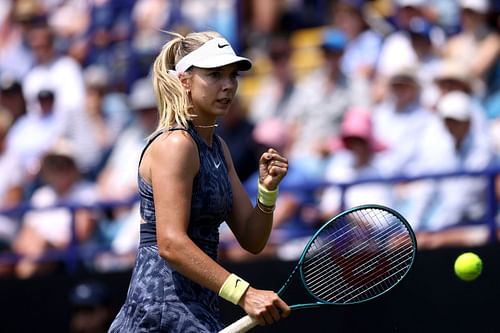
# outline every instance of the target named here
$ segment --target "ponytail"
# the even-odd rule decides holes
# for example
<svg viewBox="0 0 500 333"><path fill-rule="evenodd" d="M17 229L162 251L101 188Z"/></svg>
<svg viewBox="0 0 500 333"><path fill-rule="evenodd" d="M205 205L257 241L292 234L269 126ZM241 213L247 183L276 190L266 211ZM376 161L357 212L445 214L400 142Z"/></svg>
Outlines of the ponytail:
<svg viewBox="0 0 500 333"><path fill-rule="evenodd" d="M186 128L188 127L188 122L193 117L189 114L190 104L188 94L181 84L180 80L175 76L168 72L174 69L177 55L181 47L184 37L175 33L176 37L163 46L162 50L155 60L153 67L153 84L158 105L159 115L159 121L157 131L163 129L176 125Z"/></svg>

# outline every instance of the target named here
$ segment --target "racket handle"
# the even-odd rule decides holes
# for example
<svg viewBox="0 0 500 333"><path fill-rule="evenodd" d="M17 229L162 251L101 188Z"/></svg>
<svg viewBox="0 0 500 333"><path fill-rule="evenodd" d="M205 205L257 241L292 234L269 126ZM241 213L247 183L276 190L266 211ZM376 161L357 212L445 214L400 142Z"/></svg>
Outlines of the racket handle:
<svg viewBox="0 0 500 333"><path fill-rule="evenodd" d="M237 321L223 329L224 330L219 331L219 333L241 333L246 332L258 325L258 321L248 315L244 317L243 317Z"/></svg>

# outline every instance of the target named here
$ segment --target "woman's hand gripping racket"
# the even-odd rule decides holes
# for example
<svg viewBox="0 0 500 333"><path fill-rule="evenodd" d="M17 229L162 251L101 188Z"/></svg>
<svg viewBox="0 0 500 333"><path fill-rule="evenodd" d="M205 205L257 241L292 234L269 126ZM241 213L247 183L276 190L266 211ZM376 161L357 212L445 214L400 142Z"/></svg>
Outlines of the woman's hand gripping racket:
<svg viewBox="0 0 500 333"><path fill-rule="evenodd" d="M307 244L297 264L287 280L278 292L280 298L289 285L294 275L298 272L304 289L313 297L313 301L309 303L290 305L291 310L314 307L322 305L338 305L359 303L373 299L383 294L401 281L410 270L414 261L416 250L416 241L414 233L409 224L400 214L392 209L378 205L364 205L347 210L324 224L315 234ZM247 315L224 329L218 333L234 333L245 332L258 325L257 321Z"/></svg>

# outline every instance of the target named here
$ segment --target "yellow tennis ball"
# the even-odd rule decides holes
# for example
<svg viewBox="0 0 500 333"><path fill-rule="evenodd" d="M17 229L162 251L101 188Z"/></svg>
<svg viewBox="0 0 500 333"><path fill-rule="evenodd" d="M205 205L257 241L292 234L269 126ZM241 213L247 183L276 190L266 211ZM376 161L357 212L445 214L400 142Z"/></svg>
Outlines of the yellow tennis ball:
<svg viewBox="0 0 500 333"><path fill-rule="evenodd" d="M454 266L454 270L456 275L461 279L465 281L470 281L474 280L481 274L483 266L481 258L473 252L467 252L458 256L455 261Z"/></svg>

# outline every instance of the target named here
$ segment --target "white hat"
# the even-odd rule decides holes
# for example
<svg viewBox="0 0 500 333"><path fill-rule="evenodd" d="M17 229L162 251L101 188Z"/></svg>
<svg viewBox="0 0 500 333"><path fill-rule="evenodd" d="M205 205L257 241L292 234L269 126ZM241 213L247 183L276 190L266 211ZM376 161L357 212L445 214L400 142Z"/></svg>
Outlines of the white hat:
<svg viewBox="0 0 500 333"><path fill-rule="evenodd" d="M154 89L150 78L143 78L139 79L133 83L129 97L129 103L130 107L134 110L139 110L153 108L157 106L156 98Z"/></svg>
<svg viewBox="0 0 500 333"><path fill-rule="evenodd" d="M420 7L426 4L426 0L396 0L397 5L400 7Z"/></svg>
<svg viewBox="0 0 500 333"><path fill-rule="evenodd" d="M475 12L484 14L488 12L489 10L489 0L459 0L459 4L461 8L465 9L469 9Z"/></svg>
<svg viewBox="0 0 500 333"><path fill-rule="evenodd" d="M251 61L246 58L237 56L228 41L223 38L214 38L203 44L202 46L188 54L178 61L175 67L176 72L184 72L193 66L201 68L215 68L235 63L239 63L239 69L245 71L250 69L252 65Z"/></svg>
<svg viewBox="0 0 500 333"><path fill-rule="evenodd" d="M437 112L442 118L446 118L461 121L470 121L472 114L472 109L471 100L470 96L462 92L455 91L447 94L442 97L439 101L436 107Z"/></svg>

